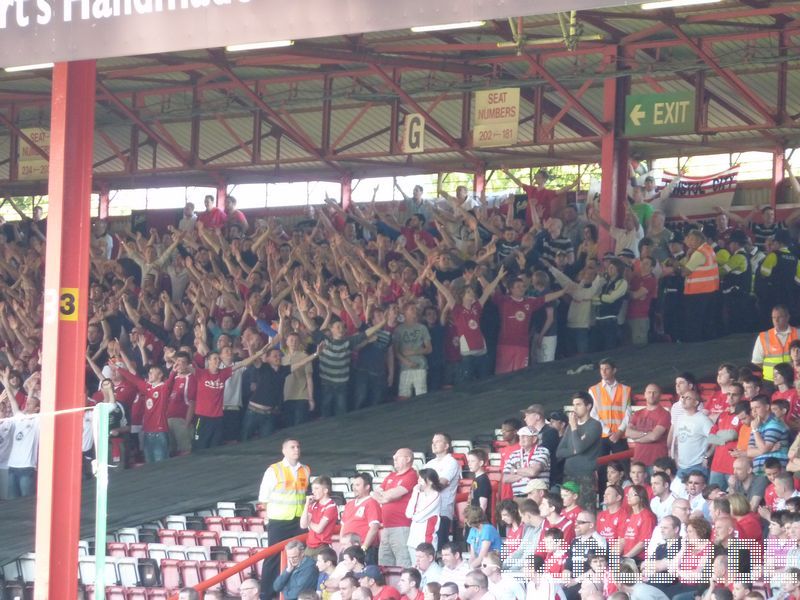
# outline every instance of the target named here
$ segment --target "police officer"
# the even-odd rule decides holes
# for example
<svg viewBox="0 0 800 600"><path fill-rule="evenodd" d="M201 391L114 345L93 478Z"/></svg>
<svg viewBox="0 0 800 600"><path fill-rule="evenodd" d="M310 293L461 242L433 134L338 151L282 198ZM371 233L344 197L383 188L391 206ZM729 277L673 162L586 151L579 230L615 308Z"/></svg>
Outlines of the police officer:
<svg viewBox="0 0 800 600"><path fill-rule="evenodd" d="M753 303L751 294L752 280L752 272L746 246L749 240L743 230L733 230L729 236L727 247L728 255L727 260L720 263L721 287L725 328L726 332L740 332L753 331Z"/></svg>
<svg viewBox="0 0 800 600"><path fill-rule="evenodd" d="M756 278L756 293L759 301L760 311L763 320L767 323L771 311L774 306L781 304L787 307L791 314L795 314L796 299L798 288L796 281L800 280L798 272L798 260L788 247L791 243L791 235L787 230L779 229L767 242L769 253L762 263Z"/></svg>
<svg viewBox="0 0 800 600"><path fill-rule="evenodd" d="M286 439L282 445L283 459L269 466L264 474L259 492L258 501L266 504L268 544L273 545L302 533L300 526L300 520L305 504L306 495L310 479L310 468L300 463L300 442L294 439ZM274 596L273 583L279 574L280 562L280 553L264 560L261 581L261 600L267 600Z"/></svg>

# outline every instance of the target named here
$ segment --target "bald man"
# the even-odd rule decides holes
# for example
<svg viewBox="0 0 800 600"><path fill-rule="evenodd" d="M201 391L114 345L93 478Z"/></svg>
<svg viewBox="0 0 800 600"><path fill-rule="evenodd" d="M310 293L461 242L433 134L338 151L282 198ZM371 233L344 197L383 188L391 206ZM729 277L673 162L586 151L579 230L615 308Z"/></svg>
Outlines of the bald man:
<svg viewBox="0 0 800 600"><path fill-rule="evenodd" d="M406 508L412 491L418 480L416 471L412 469L413 459L413 452L407 448L401 448L396 451L393 457L394 472L386 477L378 490L373 491L372 496L381 506L383 527L380 541L378 561L381 566L400 566L408 569L412 566L407 546L410 524L410 520L406 515Z"/></svg>

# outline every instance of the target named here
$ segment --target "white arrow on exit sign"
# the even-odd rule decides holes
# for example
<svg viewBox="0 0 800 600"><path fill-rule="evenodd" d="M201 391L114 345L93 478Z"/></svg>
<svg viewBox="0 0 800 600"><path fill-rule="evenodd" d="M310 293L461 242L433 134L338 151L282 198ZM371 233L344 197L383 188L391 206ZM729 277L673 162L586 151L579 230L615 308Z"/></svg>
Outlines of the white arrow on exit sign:
<svg viewBox="0 0 800 600"><path fill-rule="evenodd" d="M629 116L633 125L637 127L640 126L641 120L646 117L646 113L642 109L641 104L636 104L631 112Z"/></svg>

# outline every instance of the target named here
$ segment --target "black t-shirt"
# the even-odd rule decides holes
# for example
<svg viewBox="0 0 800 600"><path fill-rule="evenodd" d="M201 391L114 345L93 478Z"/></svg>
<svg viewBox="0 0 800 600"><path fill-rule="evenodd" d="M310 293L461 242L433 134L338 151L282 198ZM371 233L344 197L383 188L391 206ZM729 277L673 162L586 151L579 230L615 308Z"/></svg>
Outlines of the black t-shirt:
<svg viewBox="0 0 800 600"><path fill-rule="evenodd" d="M490 515L492 508L492 492L491 483L487 474L484 473L473 479L469 494L469 504L472 506L476 506L480 507L480 498L487 498L488 503L484 514Z"/></svg>

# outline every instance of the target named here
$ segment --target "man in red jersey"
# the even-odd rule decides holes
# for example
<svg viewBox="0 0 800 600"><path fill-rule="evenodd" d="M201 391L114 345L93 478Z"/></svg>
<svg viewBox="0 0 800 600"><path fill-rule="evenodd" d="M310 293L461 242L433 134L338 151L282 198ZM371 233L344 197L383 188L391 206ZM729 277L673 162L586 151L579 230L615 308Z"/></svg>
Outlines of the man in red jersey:
<svg viewBox="0 0 800 600"><path fill-rule="evenodd" d="M317 550L324 546L330 546L333 540L333 536L338 520L338 510L336 504L330 496L330 492L332 485L330 478L326 476L322 476L315 479L311 487L313 495L307 496L304 509L300 519L300 528L308 530L307 547L312 550Z"/></svg>
<svg viewBox="0 0 800 600"><path fill-rule="evenodd" d="M603 504L605 507L598 515L596 525L597 532L610 543L614 540L619 539L627 519L627 513L623 508L623 491L619 485L609 485L606 489L603 496Z"/></svg>
<svg viewBox="0 0 800 600"><path fill-rule="evenodd" d="M380 489L372 492L372 497L381 505L383 525L379 548L379 564L386 566L401 566L407 568L411 566L407 543L410 526L410 520L406 515L406 508L413 489L418 482L417 472L412 468L413 460L413 452L407 448L401 448L396 451L393 457L395 471L390 474L384 479Z"/></svg>
<svg viewBox="0 0 800 600"><path fill-rule="evenodd" d="M244 368L258 360L271 348L273 344L268 344L251 356L228 367L220 369L221 360L218 352L214 351L207 355L206 368L195 367L195 375L197 379L197 387L195 413L197 417L192 445L192 450L205 449L220 445L223 438L223 399L225 382L229 379L235 370Z"/></svg>
<svg viewBox="0 0 800 600"><path fill-rule="evenodd" d="M526 282L521 279L515 279L511 285L509 296L497 290L493 298L500 314L500 329L497 348L495 374L514 372L527 367L529 358L530 346L529 325L533 314L548 303L561 297L565 291L561 290L536 298L525 298Z"/></svg>
<svg viewBox="0 0 800 600"><path fill-rule="evenodd" d="M726 410L719 415L711 430L709 437L709 445L715 449L711 462L709 483L718 485L722 491L726 491L728 487L728 479L733 473L733 464L735 459L730 452L737 448L739 433L742 425L735 408L738 402L742 400L744 393L742 385L738 383L729 383L726 389L727 404Z"/></svg>
<svg viewBox="0 0 800 600"><path fill-rule="evenodd" d="M357 534L362 541L361 546L365 552L367 564L377 564L377 550L379 543L379 532L381 524L381 505L371 496L372 490L372 477L367 473L359 473L352 480L352 489L355 497L346 503L341 519L342 523L340 534L342 538L351 533Z"/></svg>
<svg viewBox="0 0 800 600"><path fill-rule="evenodd" d="M143 398L135 405L135 411L141 415L142 425L142 430L144 434L143 449L146 463L159 462L165 460L169 457L169 429L167 419L167 401L173 380L165 381L163 368L159 365L149 366L147 382L135 375L135 367L122 351L121 355L126 365L126 369L119 369L119 374L138 389Z"/></svg>
<svg viewBox="0 0 800 600"><path fill-rule="evenodd" d="M651 468L657 458L667 455L667 437L671 423L670 413L661 404L661 389L656 383L649 383L645 389L645 408L633 413L628 427L625 432L625 436L629 444L633 446L634 460Z"/></svg>
<svg viewBox="0 0 800 600"><path fill-rule="evenodd" d="M174 359L173 368L174 378L168 399L167 418L170 432L170 450L172 454L185 454L191 451L191 424L194 420L197 385L197 381L191 369L191 356L186 352L167 352L165 354L167 360Z"/></svg>
<svg viewBox="0 0 800 600"><path fill-rule="evenodd" d="M704 404L704 410L709 417L715 422L720 414L727 411L728 405L728 392L731 385L738 379L738 372L734 365L725 363L719 366L717 373L717 383L720 389L713 394Z"/></svg>

